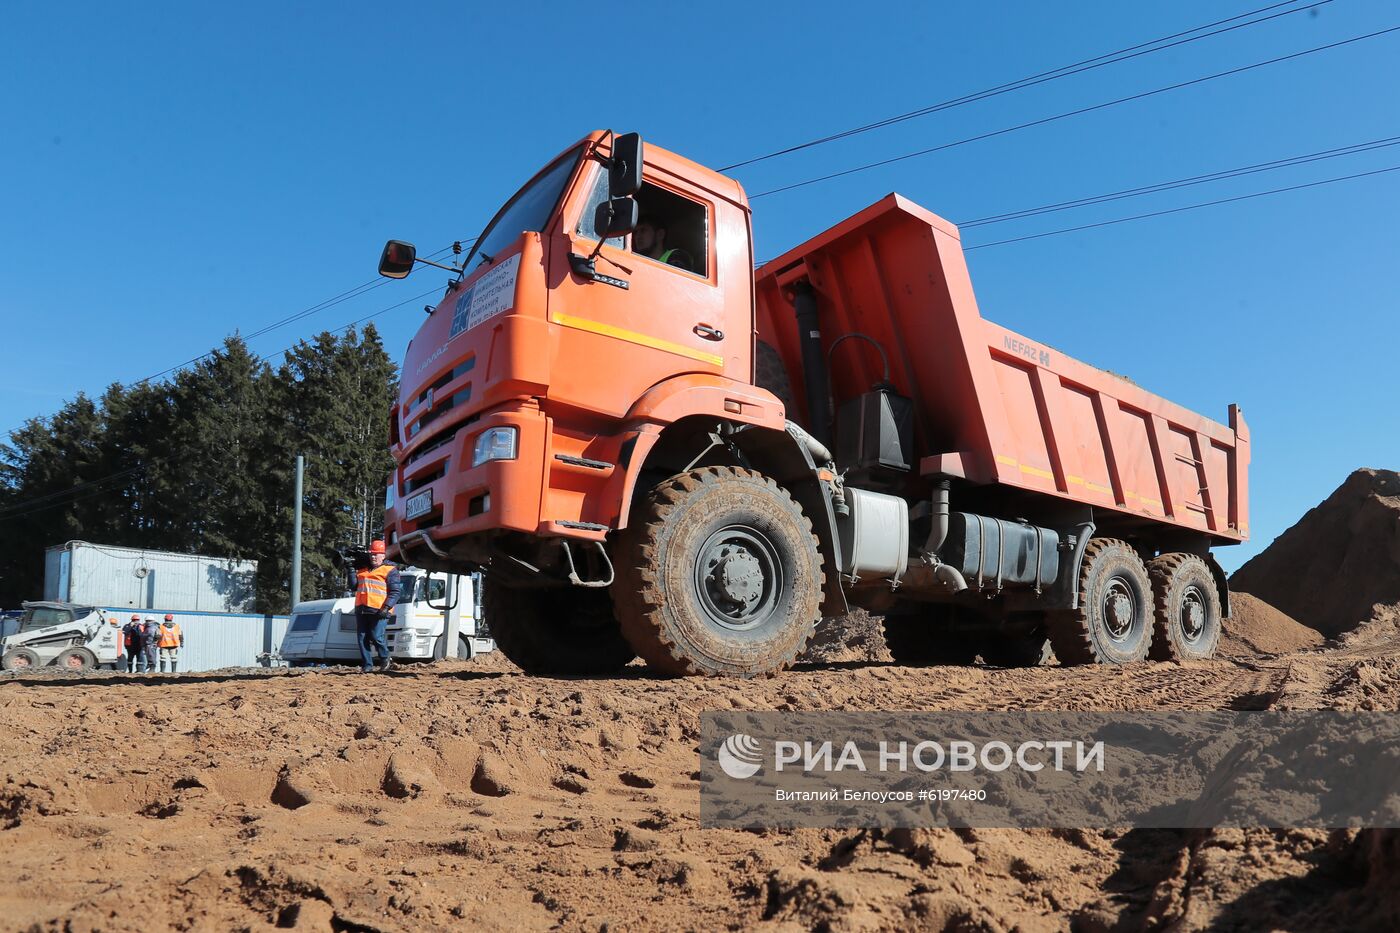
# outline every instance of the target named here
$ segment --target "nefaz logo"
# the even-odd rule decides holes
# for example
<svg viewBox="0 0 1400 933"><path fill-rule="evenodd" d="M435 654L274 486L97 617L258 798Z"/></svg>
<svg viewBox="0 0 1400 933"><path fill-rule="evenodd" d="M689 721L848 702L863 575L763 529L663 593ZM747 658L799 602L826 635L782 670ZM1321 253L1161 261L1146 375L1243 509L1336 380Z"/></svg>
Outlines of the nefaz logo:
<svg viewBox="0 0 1400 933"><path fill-rule="evenodd" d="M1050 364L1050 353L1046 350L1006 334L1004 338L1004 348L1012 354L1026 358L1042 367L1048 368Z"/></svg>

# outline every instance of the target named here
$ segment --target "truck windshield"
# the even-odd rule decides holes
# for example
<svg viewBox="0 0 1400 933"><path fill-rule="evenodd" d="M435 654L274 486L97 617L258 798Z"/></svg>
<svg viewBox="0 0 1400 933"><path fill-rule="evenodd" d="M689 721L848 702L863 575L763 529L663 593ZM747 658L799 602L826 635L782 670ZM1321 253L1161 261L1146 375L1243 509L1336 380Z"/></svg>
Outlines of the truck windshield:
<svg viewBox="0 0 1400 933"><path fill-rule="evenodd" d="M558 203L564 188L578 160L580 150L576 148L560 158L513 197L497 214L478 239L466 261L469 271L482 261L491 261L523 232L541 232Z"/></svg>

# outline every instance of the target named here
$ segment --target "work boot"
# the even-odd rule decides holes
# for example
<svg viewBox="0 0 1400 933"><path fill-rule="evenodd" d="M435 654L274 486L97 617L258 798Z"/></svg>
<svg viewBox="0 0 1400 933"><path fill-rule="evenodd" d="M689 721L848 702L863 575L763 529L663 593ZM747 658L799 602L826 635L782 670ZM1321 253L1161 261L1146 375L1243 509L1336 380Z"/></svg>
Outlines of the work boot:
<svg viewBox="0 0 1400 933"><path fill-rule="evenodd" d="M388 672L392 667L392 659L385 657L378 668L382 672Z"/></svg>

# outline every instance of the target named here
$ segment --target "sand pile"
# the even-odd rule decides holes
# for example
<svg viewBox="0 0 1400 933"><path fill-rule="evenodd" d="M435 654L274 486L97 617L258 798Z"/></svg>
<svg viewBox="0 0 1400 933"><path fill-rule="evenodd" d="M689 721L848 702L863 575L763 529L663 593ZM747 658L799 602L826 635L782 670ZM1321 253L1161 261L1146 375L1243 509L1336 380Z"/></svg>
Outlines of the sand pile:
<svg viewBox="0 0 1400 933"><path fill-rule="evenodd" d="M846 615L824 619L820 621L800 661L804 663L828 663L882 661L889 660L881 619L861 609L853 609Z"/></svg>
<svg viewBox="0 0 1400 933"><path fill-rule="evenodd" d="M1372 619L1383 608L1400 605L1400 474L1390 470L1362 469L1353 473L1336 491L1231 576L1230 589L1258 597L1292 618L1300 620L1329 637L1337 637Z"/></svg>
<svg viewBox="0 0 1400 933"><path fill-rule="evenodd" d="M1241 657L1282 654L1322 647L1325 640L1318 632L1302 624L1260 599L1247 593L1231 593L1231 616L1225 625L1219 648L1220 656Z"/></svg>

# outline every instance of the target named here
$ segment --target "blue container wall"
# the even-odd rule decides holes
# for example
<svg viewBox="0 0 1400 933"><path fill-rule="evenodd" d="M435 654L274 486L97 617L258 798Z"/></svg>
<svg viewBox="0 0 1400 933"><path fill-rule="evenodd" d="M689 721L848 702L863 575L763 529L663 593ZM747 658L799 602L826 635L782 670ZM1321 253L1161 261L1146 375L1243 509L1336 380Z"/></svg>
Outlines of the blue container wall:
<svg viewBox="0 0 1400 933"><path fill-rule="evenodd" d="M266 662L259 660L259 656L275 651L280 646L290 619L285 616L212 613L183 611L171 613L183 632L185 645L180 653L179 671L203 671L229 667L264 666ZM130 607L103 607L107 614L125 623L132 613ZM137 614L161 620L167 610L157 609Z"/></svg>

